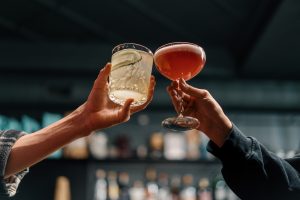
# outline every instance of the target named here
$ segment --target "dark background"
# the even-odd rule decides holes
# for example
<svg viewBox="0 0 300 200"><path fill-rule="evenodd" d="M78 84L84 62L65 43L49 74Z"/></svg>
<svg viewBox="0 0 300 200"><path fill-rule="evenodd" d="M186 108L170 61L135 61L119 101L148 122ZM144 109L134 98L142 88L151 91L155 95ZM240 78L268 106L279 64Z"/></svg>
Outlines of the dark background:
<svg viewBox="0 0 300 200"><path fill-rule="evenodd" d="M187 1L175 0L153 1L121 0L102 1L96 0L5 0L0 2L0 114L15 117L27 114L39 120L44 111L62 113L75 108L84 102L99 71L110 60L112 48L119 43L132 42L143 44L153 51L161 45L175 41L188 41L201 45L207 53L207 62L202 72L192 80L190 84L209 90L233 121L248 135L254 135L276 151L298 149L300 128L300 62L299 58L300 46L300 0L193 0ZM53 199L55 177L59 175L68 175L74 184L75 198L84 199L92 186L86 183L93 171L95 165L77 161L46 161L32 168L20 187L20 193L14 199L41 199L41 195ZM158 122L170 113L174 113L169 98L164 90L169 81L160 75L154 67L153 73L158 81L153 102L144 112L157 117L150 124L160 130ZM136 142L145 141L152 128L142 127L129 132L148 132L145 136L140 134ZM118 132L120 128L107 131ZM206 164L198 164L204 168Z"/></svg>
<svg viewBox="0 0 300 200"><path fill-rule="evenodd" d="M59 109L59 106L73 108L84 101L99 70L110 60L112 48L119 43L128 42L142 43L154 52L159 46L171 41L187 41L196 43L202 46L207 54L207 63L202 73L191 81L212 91L224 106L248 108L250 106L274 109L299 109L300 105L297 101L299 85L298 80L300 75L298 54L300 43L299 37L300 33L299 16L300 2L296 0L229 0L225 1L217 0L195 0L184 2L179 0L169 1L146 1L124 0L101 1L93 0L84 1L76 0L12 0L1 2L0 11L0 72L1 110L17 105L22 109L32 107L32 109L49 108ZM153 69L158 81L158 92L169 82ZM164 106L169 105L168 97L164 95L159 103L155 97L153 105ZM267 92L278 92L278 97L272 98ZM244 101L246 93L250 93L252 98L248 101ZM208 88L207 81L215 84L217 88ZM220 95L218 90L226 91L227 95ZM294 98L289 98L286 93L292 94ZM266 97L259 100L260 94ZM252 92L253 87L258 95Z"/></svg>

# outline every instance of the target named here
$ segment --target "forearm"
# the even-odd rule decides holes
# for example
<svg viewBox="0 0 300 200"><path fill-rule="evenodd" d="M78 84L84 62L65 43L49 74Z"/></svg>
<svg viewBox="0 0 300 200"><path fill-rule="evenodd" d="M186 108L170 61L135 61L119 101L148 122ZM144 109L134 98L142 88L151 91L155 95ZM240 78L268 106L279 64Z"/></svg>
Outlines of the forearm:
<svg viewBox="0 0 300 200"><path fill-rule="evenodd" d="M234 127L228 138L222 147L218 148L214 143L209 143L208 150L218 157L222 162L223 167L222 172L224 178L233 191L237 193L242 199L276 199L279 197L292 197L289 199L300 199L300 179L298 175L300 169L296 169L286 161L278 157L270 152L256 140L245 136L235 127Z"/></svg>
<svg viewBox="0 0 300 200"><path fill-rule="evenodd" d="M29 167L45 158L50 154L70 142L84 135L88 135L86 127L85 129L85 124L83 124L82 115L80 115L78 111L74 111L73 113L49 126L42 129L34 133L26 135L22 137L16 142L12 148L6 167L5 174L5 178L12 174L14 174L28 167Z"/></svg>
<svg viewBox="0 0 300 200"><path fill-rule="evenodd" d="M199 130L204 132L210 139L212 141L219 147L222 147L225 141L226 141L230 134L233 127L233 125L229 118L223 113L223 110L220 115L218 117L214 117L210 120L214 122L212 123L207 124L209 125L203 127L203 129L199 129Z"/></svg>

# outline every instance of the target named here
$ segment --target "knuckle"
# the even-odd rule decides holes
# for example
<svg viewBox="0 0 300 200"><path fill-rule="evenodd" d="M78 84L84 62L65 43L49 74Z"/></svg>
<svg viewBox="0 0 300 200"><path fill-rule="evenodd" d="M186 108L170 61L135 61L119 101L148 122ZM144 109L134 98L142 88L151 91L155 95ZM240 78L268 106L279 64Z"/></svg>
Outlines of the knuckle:
<svg viewBox="0 0 300 200"><path fill-rule="evenodd" d="M98 81L96 79L93 84L93 86L95 89L98 85Z"/></svg>
<svg viewBox="0 0 300 200"><path fill-rule="evenodd" d="M209 91L205 89L202 90L203 96L207 96L206 97L210 95Z"/></svg>

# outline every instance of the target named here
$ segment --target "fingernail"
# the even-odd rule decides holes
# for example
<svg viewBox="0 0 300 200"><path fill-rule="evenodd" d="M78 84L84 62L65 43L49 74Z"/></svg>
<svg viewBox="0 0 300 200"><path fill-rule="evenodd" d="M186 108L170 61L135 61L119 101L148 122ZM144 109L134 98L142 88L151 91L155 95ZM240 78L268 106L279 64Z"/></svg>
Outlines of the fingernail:
<svg viewBox="0 0 300 200"><path fill-rule="evenodd" d="M111 65L110 63L107 63L105 67L106 70L108 68L112 66Z"/></svg>

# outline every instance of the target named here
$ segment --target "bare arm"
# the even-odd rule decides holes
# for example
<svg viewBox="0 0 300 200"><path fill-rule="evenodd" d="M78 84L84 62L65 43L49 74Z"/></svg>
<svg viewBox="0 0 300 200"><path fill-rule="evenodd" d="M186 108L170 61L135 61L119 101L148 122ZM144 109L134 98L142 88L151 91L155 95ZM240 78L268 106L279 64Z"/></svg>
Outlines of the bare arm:
<svg viewBox="0 0 300 200"><path fill-rule="evenodd" d="M143 109L149 104L153 96L155 81L154 77L151 78L148 94L148 99L146 103L140 106L131 108L130 105L134 99L128 99L123 106L115 104L108 98L108 82L107 82L111 67L108 63L100 72L97 78L86 102L69 115L53 124L34 133L21 137L13 146L6 165L5 178L35 164L43 159L53 152L74 140L89 135L93 130L97 130L105 128L128 121L130 119L130 115Z"/></svg>
<svg viewBox="0 0 300 200"><path fill-rule="evenodd" d="M17 140L12 149L6 166L5 177L7 177L20 171L40 161L56 150L62 147L68 143L78 138L82 135L88 135L87 131L84 126L81 125L80 115L77 111L68 116L49 126L34 133L26 135Z"/></svg>

